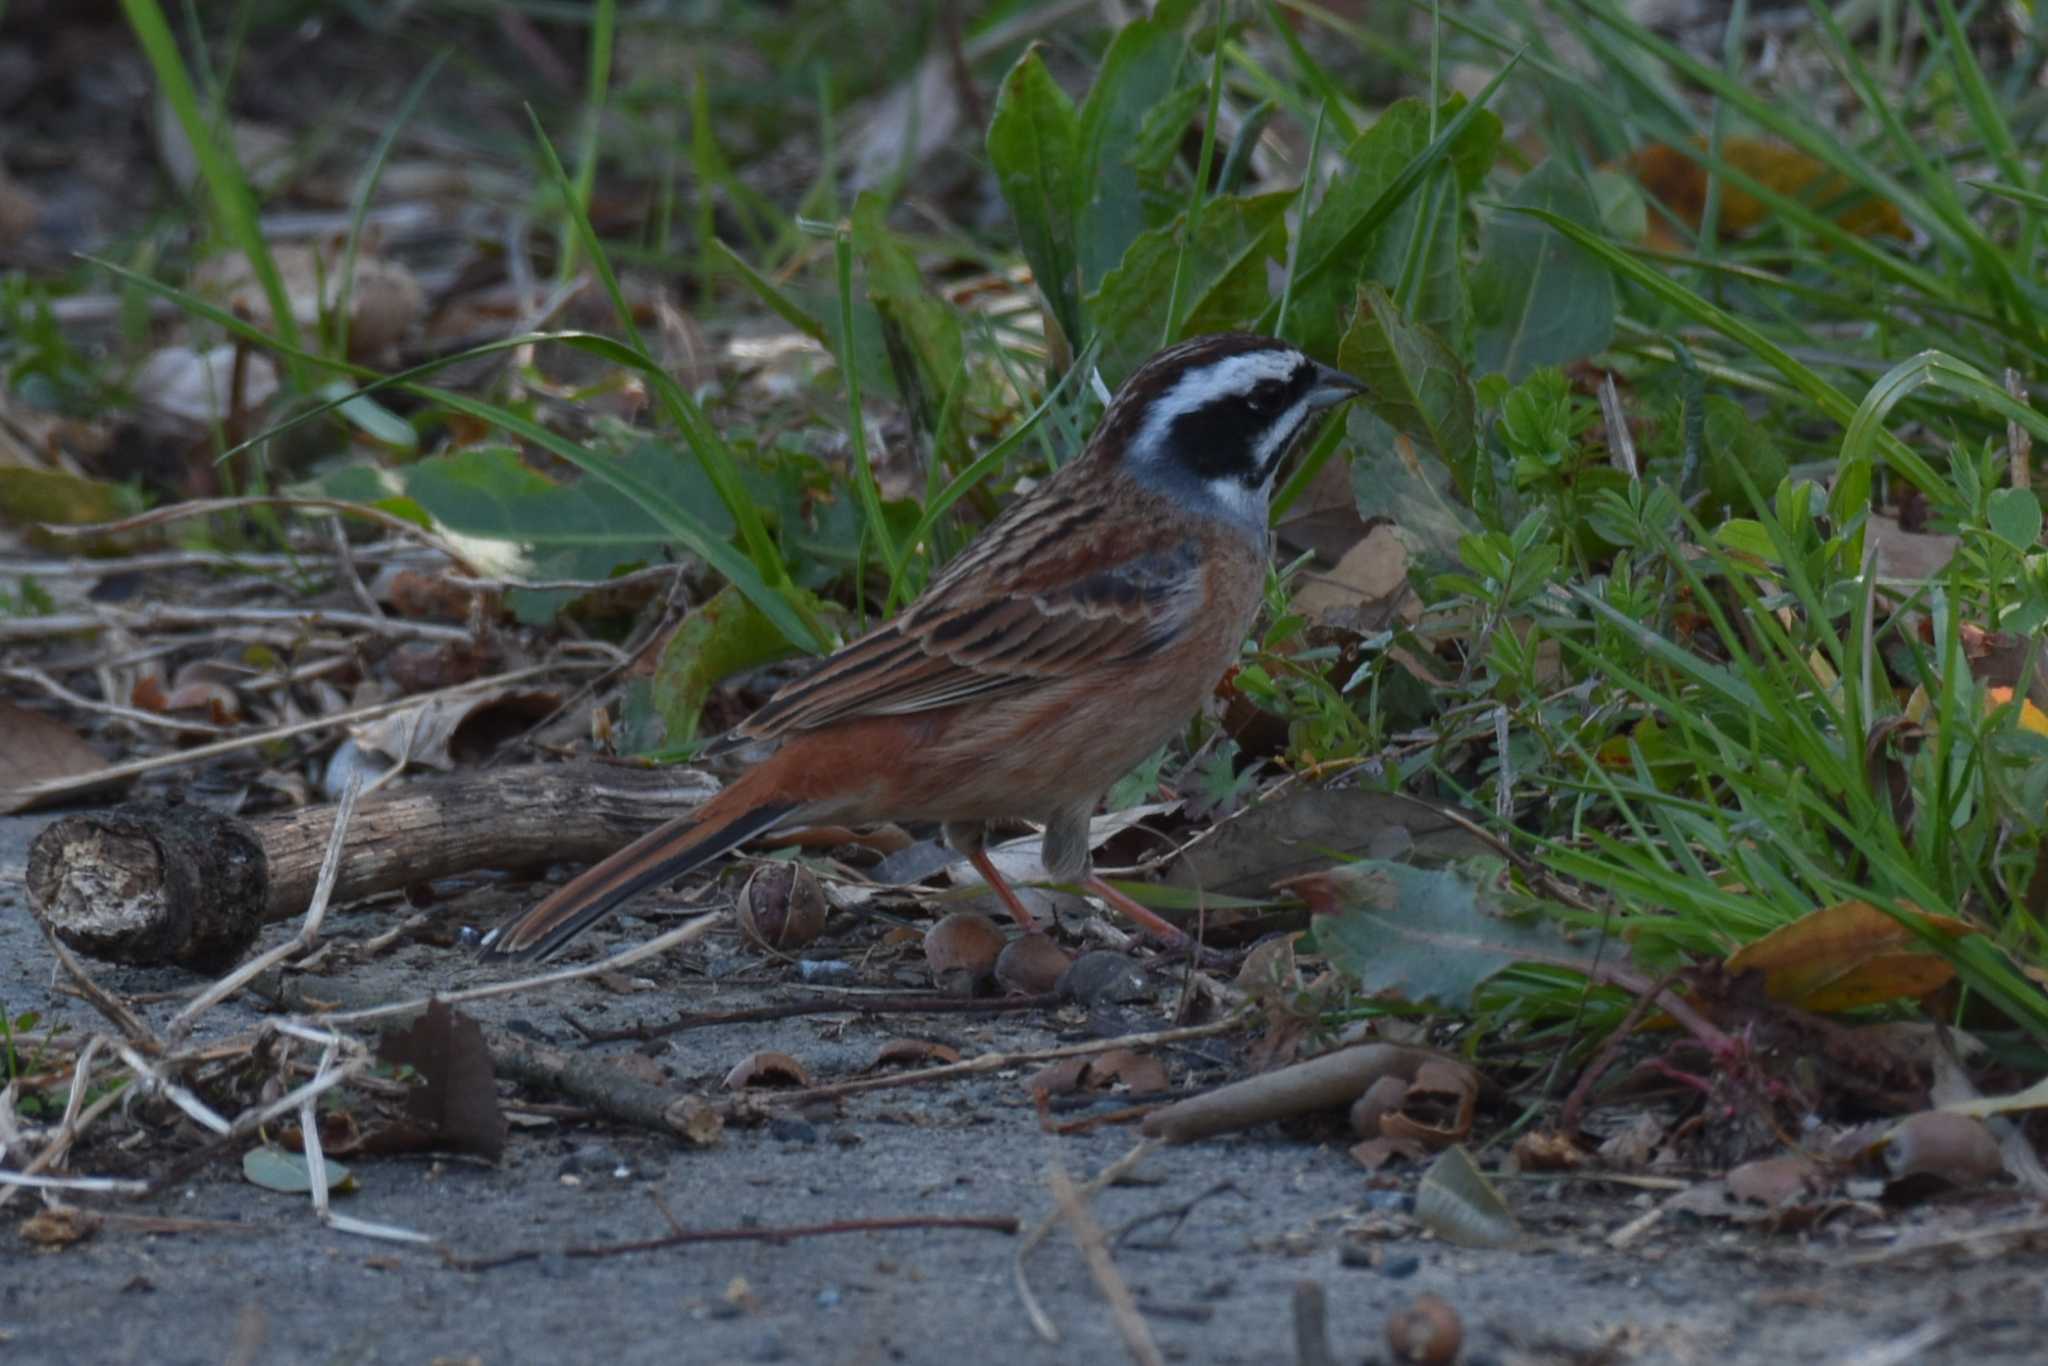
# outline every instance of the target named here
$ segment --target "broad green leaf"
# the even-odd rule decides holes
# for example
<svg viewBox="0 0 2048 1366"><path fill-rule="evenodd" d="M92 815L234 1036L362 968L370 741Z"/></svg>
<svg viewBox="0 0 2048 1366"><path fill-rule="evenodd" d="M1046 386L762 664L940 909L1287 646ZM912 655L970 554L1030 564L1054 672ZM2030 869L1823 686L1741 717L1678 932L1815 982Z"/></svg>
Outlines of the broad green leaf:
<svg viewBox="0 0 2048 1366"><path fill-rule="evenodd" d="M1430 147L1430 118L1426 102L1410 98L1394 104L1344 152L1344 166L1304 222L1298 258L1304 265L1297 282L1290 332L1311 353L1327 357L1334 352L1359 281L1376 280L1393 290L1412 278L1416 315L1454 340L1463 330L1468 306L1457 252L1463 194L1477 186L1494 157L1503 126L1497 116L1477 110L1454 140L1439 150L1436 161L1417 178L1409 169ZM1455 117L1465 104L1456 96L1441 107L1444 118ZM1406 173L1414 179L1407 193L1384 203ZM1433 194L1416 192L1423 184L1435 187ZM1313 263L1330 263L1318 272Z"/></svg>
<svg viewBox="0 0 2048 1366"><path fill-rule="evenodd" d="M312 1190L312 1180L308 1162L303 1154L265 1145L250 1149L243 1158L243 1173L246 1180L263 1188L282 1193L303 1194ZM327 1158L324 1162L327 1188L331 1194L352 1194L357 1187L350 1169Z"/></svg>
<svg viewBox="0 0 2048 1366"><path fill-rule="evenodd" d="M1280 260L1285 252L1285 212L1294 195L1289 191L1249 197L1223 196L1204 204L1193 242L1187 242L1182 292L1183 336L1227 329L1255 318L1268 299L1267 262ZM1185 226L1185 215L1140 236L1086 304L1101 339L1100 370L1113 388L1158 345L1160 321L1166 313Z"/></svg>
<svg viewBox="0 0 2048 1366"><path fill-rule="evenodd" d="M510 446L483 446L432 457L381 474L382 499L398 495L425 512L439 527L462 537L507 543L514 553L491 560L494 569L525 578L603 579L621 570L658 559L671 539L668 529L640 499L593 477L562 485L529 467ZM733 528L714 489L697 464L680 460L672 446L650 440L617 461L678 504L696 509L715 537L730 537ZM515 590L507 600L522 623L542 624L578 595L572 592ZM321 482L322 490L336 496L363 493L359 477L344 471Z"/></svg>
<svg viewBox="0 0 2048 1366"><path fill-rule="evenodd" d="M1367 383L1359 404L1398 433L1406 435L1448 467L1466 501L1476 501L1478 462L1475 447L1475 391L1460 361L1431 330L1404 317L1381 285L1368 283L1360 288L1356 311L1338 349L1338 366Z"/></svg>
<svg viewBox="0 0 2048 1366"><path fill-rule="evenodd" d="M1991 532L2010 547L2030 553L2038 549L2043 523L2043 514L2039 497L2029 488L2001 488L1991 492L1988 499L1987 518Z"/></svg>
<svg viewBox="0 0 2048 1366"><path fill-rule="evenodd" d="M1144 147L1142 135L1148 117L1176 92L1186 46L1174 15L1157 16L1128 24L1114 39L1078 116L1076 244L1083 293L1091 292L1117 267L1139 234L1163 222L1181 205L1167 193L1163 167L1148 176L1133 159ZM1099 327L1104 320L1090 316L1089 322Z"/></svg>
<svg viewBox="0 0 2048 1366"><path fill-rule="evenodd" d="M728 585L694 610L671 636L656 667L652 702L666 729L661 745L674 746L695 738L704 703L717 683L737 672L789 655L789 643L749 600Z"/></svg>
<svg viewBox="0 0 2048 1366"><path fill-rule="evenodd" d="M1335 968L1356 980L1366 994L1391 996L1409 1002L1470 1012L1479 985L1505 968L1524 960L1559 965L1593 960L1562 938L1551 922L1505 914L1466 873L1453 869L1424 869L1384 860L1362 860L1295 883L1317 912L1315 938Z"/></svg>
<svg viewBox="0 0 2048 1366"><path fill-rule="evenodd" d="M1540 222L1517 214L1492 216L1481 230L1481 261L1472 284L1478 325L1474 340L1475 367L1480 373L1503 372L1514 382L1541 365L1562 365L1599 351L1612 339L1616 307L1613 274L1601 263ZM1509 201L1513 206L1546 210L1596 232L1601 230L1601 212L1582 176L1560 158L1553 157L1521 179Z"/></svg>
<svg viewBox="0 0 2048 1366"><path fill-rule="evenodd" d="M1083 341L1076 239L1079 192L1079 122L1075 107L1048 72L1034 46L1012 68L1001 86L987 140L987 151L1000 188L1015 221L1020 244L1053 317L1074 347Z"/></svg>

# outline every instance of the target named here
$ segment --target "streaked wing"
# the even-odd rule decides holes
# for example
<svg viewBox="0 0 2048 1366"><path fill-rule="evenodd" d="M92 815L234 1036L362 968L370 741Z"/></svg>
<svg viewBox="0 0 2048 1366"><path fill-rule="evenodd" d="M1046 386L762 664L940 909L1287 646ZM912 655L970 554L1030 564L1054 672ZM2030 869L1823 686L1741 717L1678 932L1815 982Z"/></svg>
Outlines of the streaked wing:
<svg viewBox="0 0 2048 1366"><path fill-rule="evenodd" d="M1115 519L1125 532L1114 545L1102 529L1104 507L1065 496L1065 488L1092 486L1070 477L1057 477L1011 508L899 616L829 657L810 674L787 685L732 734L733 741L769 738L857 717L915 713L1029 689L1092 662L1113 663L1145 657L1177 637L1199 609L1203 594L1200 545L1187 533L1158 529L1132 543L1129 519Z"/></svg>

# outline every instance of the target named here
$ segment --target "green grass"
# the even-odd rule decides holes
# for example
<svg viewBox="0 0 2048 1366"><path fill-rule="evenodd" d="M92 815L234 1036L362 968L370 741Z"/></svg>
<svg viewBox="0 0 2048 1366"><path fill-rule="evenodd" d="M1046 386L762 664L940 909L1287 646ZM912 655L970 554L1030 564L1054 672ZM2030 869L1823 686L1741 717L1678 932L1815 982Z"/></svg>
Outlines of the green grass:
<svg viewBox="0 0 2048 1366"><path fill-rule="evenodd" d="M249 193L155 0L123 0L136 36L200 162L216 240L248 255L280 321L275 338L161 281L195 322L282 356L300 404L252 452L373 392L403 407L434 467L451 413L614 489L728 581L791 650L819 650L871 608L904 602L1023 479L1070 455L1096 414L1089 369L1117 375L1159 342L1224 325L1273 329L1371 379L1373 393L1309 447L1276 500L1286 512L1333 463L1348 471L1359 511L1403 527L1422 612L1340 641L1290 614L1291 575L1275 575L1270 622L1246 652L1239 691L1282 723L1264 771L1329 772L1459 803L1517 856L1509 890L1572 932L1599 932L1648 971L1706 965L1804 914L1850 898L1878 904L1956 968L1965 1006L2048 1043L2048 1005L2024 969L2048 965L2048 925L2032 891L2048 851L2048 742L1989 690L2035 681L1986 664L1985 631L2029 638L2048 622L2040 500L2013 441L2048 449L2048 175L2039 164L2041 33L2005 37L2005 65L1987 67L1952 0L1879 0L1880 23L1850 33L1820 4L1770 72L1740 26L1709 56L1642 27L1609 0L1418 5L1409 43L1298 3L1168 6L1118 35L1069 18L1025 46L1032 5L997 5L967 39L1021 25L973 68L991 115L953 149L1009 210L975 219L913 176L878 213L834 177L853 158L866 101L908 79L928 35L892 30L880 54L845 50L874 7L799 4L776 26L735 4L673 32L604 4L588 11L578 107L532 113L533 202L557 236L556 277L589 270L612 302L614 335L546 333L635 377L654 398L649 431L710 490L697 504L649 479L623 435L572 437L520 388L461 394L430 382L459 356L385 376L346 363L339 333L307 346L292 328ZM740 393L687 391L643 337L614 263L660 273L710 329L774 319L824 349L832 368L766 412ZM1502 972L1472 1012L1500 1030L1618 1024L1627 998L1551 963ZM1749 195L1765 216L1739 238L1682 223L1668 242L1639 238L1647 207L1624 159L1656 143L1696 165L1707 226ZM971 270L1024 260L1061 334L1052 341L946 301L940 288ZM1955 558L1920 582L1879 581L1872 528L1902 512L1960 540ZM664 38L746 52L765 74L743 80L694 55L686 79L624 83L625 54ZM636 233L605 241L591 223L597 189L615 179L644 188L651 212ZM1817 169L1806 191L1760 180L1736 140L1773 142ZM355 216L426 88L424 76L365 162ZM817 155L778 198L758 169L791 144ZM1858 232L1842 208L1882 201L1908 236ZM875 450L864 418L902 411L904 449ZM13 353L17 377L64 360L49 339ZM1961 940L1929 932L1924 913L1960 916L1983 932ZM1619 427L1592 400L1599 376L1617 381ZM1444 97L1452 72L1482 74L1472 98ZM573 127L573 170L550 146L551 126Z"/></svg>

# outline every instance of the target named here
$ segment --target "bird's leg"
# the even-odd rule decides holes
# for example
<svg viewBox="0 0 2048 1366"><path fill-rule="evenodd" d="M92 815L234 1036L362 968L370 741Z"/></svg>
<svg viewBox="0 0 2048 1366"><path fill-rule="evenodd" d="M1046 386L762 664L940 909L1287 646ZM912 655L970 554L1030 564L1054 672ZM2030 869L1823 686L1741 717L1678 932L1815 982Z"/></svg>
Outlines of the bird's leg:
<svg viewBox="0 0 2048 1366"><path fill-rule="evenodd" d="M947 822L942 830L946 844L956 852L964 854L1003 902L1026 933L1040 932L1040 926L1006 879L996 868L985 849L985 828L978 822Z"/></svg>
<svg viewBox="0 0 2048 1366"><path fill-rule="evenodd" d="M1047 822L1040 857L1053 881L1076 883L1147 932L1175 948L1193 946L1192 937L1114 887L1094 872L1089 846L1089 823L1096 802L1092 800L1063 808Z"/></svg>

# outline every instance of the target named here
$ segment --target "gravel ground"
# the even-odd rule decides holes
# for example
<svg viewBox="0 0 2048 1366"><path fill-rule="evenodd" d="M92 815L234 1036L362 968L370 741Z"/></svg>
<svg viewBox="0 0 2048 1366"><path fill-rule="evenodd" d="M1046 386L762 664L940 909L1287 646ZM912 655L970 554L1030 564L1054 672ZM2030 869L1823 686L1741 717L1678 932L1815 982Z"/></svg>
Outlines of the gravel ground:
<svg viewBox="0 0 2048 1366"><path fill-rule="evenodd" d="M453 1269L438 1250L346 1236L317 1224L305 1201L244 1183L234 1162L217 1163L158 1199L79 1201L116 1213L221 1222L208 1232L150 1233L118 1220L61 1251L34 1250L15 1230L34 1204L17 1196L0 1219L0 1363L430 1362L890 1362L958 1366L963 1351L1005 1363L1127 1360L1111 1311L1064 1229L1029 1256L1028 1281L1063 1338L1051 1344L1035 1334L1012 1278L1018 1238L996 1232L930 1228L682 1246L593 1260L564 1249L662 1237L672 1216L689 1229L793 1226L910 1216L1014 1216L1032 1225L1049 1211L1048 1164L1085 1177L1130 1149L1129 1128L1047 1137L1015 1073L960 1083L862 1093L831 1112L738 1129L707 1151L631 1130L547 1123L518 1125L502 1163L422 1156L354 1160L359 1191L338 1203L346 1214L422 1230L459 1258L535 1254L482 1272ZM1585 1181L1522 1180L1507 1191L1531 1237L1519 1250L1472 1252L1431 1241L1402 1216L1414 1178L1374 1186L1337 1143L1268 1132L1158 1152L1092 1204L1109 1234L1197 1199L1183 1222L1146 1221L1116 1244L1114 1257L1165 1360L1228 1363L1293 1362L1292 1294L1304 1280L1324 1287L1336 1362L1386 1360L1385 1319L1426 1291L1444 1297L1464 1322L1467 1363L2037 1362L2048 1321L2048 1258L2003 1249L1987 1260L1862 1260L1885 1247L1867 1220L1839 1220L1798 1235L1669 1218L1623 1253L1605 1237L1649 1208L1652 1196ZM789 1051L821 1081L859 1071L889 1037L940 1038L967 1052L1042 1047L1081 1036L1071 1013L993 1018L824 1016L701 1030L609 1054L641 1053L678 1090L711 1090L730 1064L756 1048ZM693 961L662 961L633 970L660 989L622 994L586 980L467 1007L484 1023L569 1046L564 1011L602 1027L782 998L794 989L772 973L746 972L750 985L708 981ZM35 821L0 821L0 1006L93 1030L98 1020L78 1001L54 990L54 966L22 903L20 861ZM475 981L479 973L458 950L419 943L304 986L387 1000ZM124 995L193 988L188 974L102 968L99 980ZM146 1140L132 1157L88 1145L79 1170L163 1159ZM337 937L366 937L392 922L379 914L329 918ZM257 1013L239 1002L208 1016L208 1033L246 1029ZM483 894L472 919L496 917L526 897L512 887ZM1957 1209L1903 1210L1898 1221L1958 1224ZM1157 1004L1133 1014L1141 1028L1163 1022Z"/></svg>

